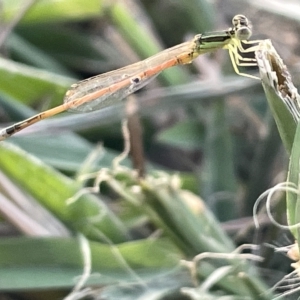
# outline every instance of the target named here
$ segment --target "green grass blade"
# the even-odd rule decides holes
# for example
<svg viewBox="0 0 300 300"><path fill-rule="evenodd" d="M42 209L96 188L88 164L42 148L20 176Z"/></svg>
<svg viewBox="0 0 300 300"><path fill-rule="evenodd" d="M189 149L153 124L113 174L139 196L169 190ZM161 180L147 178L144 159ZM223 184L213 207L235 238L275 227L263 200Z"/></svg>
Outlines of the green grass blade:
<svg viewBox="0 0 300 300"><path fill-rule="evenodd" d="M267 40L260 43L260 50L256 51L256 57L265 94L274 118L276 122L278 130L284 145L288 153L291 153L296 127L295 117L289 109L286 103L289 101L294 101L294 99L289 100L289 98L293 98L296 89L291 81L291 78L286 67L269 40Z"/></svg>
<svg viewBox="0 0 300 300"><path fill-rule="evenodd" d="M79 184L53 169L14 145L2 142L0 145L0 169L4 173L55 215L63 222L73 229L81 232L91 239L101 240L101 234L103 234L112 241L117 242L122 242L128 239L128 234L120 220L108 209L104 203L92 195L87 195L83 196L77 201L70 205L66 205L66 200L75 195L82 188ZM97 218L100 214L102 218Z"/></svg>

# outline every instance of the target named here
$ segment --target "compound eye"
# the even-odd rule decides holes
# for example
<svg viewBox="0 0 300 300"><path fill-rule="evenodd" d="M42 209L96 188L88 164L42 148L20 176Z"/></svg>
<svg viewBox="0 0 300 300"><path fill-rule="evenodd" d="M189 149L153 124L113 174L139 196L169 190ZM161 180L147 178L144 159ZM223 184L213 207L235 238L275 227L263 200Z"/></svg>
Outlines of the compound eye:
<svg viewBox="0 0 300 300"><path fill-rule="evenodd" d="M235 33L236 38L240 40L247 40L251 37L252 33L253 32L249 29L251 28L245 27L240 27L242 28L238 28Z"/></svg>
<svg viewBox="0 0 300 300"><path fill-rule="evenodd" d="M235 37L240 40L247 40L251 37L252 33L250 23L247 18L243 15L235 15L232 21L233 25L233 29L235 32Z"/></svg>
<svg viewBox="0 0 300 300"><path fill-rule="evenodd" d="M247 26L245 27L249 26L249 22L247 18L243 15L237 15L233 17L232 22L232 23L235 28L239 26Z"/></svg>

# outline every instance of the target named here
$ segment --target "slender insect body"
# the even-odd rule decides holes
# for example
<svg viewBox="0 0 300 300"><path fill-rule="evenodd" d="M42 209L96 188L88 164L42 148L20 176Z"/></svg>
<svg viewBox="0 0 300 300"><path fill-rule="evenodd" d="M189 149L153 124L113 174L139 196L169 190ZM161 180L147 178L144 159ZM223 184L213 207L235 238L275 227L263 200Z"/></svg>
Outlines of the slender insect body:
<svg viewBox="0 0 300 300"><path fill-rule="evenodd" d="M166 69L178 65L191 63L196 57L202 54L215 51L217 49L228 49L230 57L233 67L237 74L253 78L257 77L239 72L238 66L251 66L256 65L256 60L249 58L244 58L242 54L248 52L254 51L258 48L255 45L245 50L241 42L252 44L258 41L247 41L250 37L252 33L248 19L242 15L236 15L232 21L233 27L227 30L196 35L192 40L167 49L140 62L103 74L95 76L72 85L70 89L66 94L64 98L64 104L45 111L32 117L8 127L0 130L0 140L3 140L21 130L37 122L67 110L82 112L88 112L100 109L115 104L147 84L161 72Z"/></svg>

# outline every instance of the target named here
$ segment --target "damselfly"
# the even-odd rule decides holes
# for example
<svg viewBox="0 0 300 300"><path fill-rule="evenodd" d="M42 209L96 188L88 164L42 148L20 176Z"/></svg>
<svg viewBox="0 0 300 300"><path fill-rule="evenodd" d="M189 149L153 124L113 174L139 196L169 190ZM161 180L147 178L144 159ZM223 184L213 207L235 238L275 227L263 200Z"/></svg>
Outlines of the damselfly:
<svg viewBox="0 0 300 300"><path fill-rule="evenodd" d="M236 73L240 75L255 78L257 77L239 72L238 66L256 66L256 59L243 57L243 53L256 51L257 46L255 45L247 49L243 47L242 43L254 45L259 41L248 41L252 33L248 19L242 15L237 15L232 20L233 26L227 30L208 33L198 34L191 40L165 50L155 55L144 60L122 68L103 74L95 76L72 85L70 90L66 93L63 104L38 114L25 120L0 130L0 141L39 121L55 115L67 110L74 110L84 112L88 112L96 110L112 105L117 102L146 85L152 79L165 69L178 65L191 63L195 58L202 54L214 51L221 48L228 49L232 64Z"/></svg>

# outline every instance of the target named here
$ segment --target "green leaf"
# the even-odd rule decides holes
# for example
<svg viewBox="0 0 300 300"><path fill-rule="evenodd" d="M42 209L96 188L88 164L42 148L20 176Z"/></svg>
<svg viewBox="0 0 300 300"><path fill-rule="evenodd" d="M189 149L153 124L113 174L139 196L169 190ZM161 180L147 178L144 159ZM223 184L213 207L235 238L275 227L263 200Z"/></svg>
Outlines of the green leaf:
<svg viewBox="0 0 300 300"><path fill-rule="evenodd" d="M204 136L203 138L204 133L204 129L202 125L196 120L187 120L176 124L170 128L164 130L159 133L156 139L158 142L166 144L183 149L189 150L193 150L198 149L203 146Z"/></svg>
<svg viewBox="0 0 300 300"><path fill-rule="evenodd" d="M35 2L22 19L20 23L42 23L49 22L68 21L83 20L89 18L99 17L99 15L102 11L102 0L91 0L87 1L81 0L62 0L58 1L54 0L44 0L42 1L35 1ZM21 7L24 2L23 0L3 0L3 17L5 22L9 22L13 19L15 15L19 13Z"/></svg>
<svg viewBox="0 0 300 300"><path fill-rule="evenodd" d="M0 290L11 290L15 291L19 289L25 290L55 288L71 288L80 278L83 272L84 259L80 247L79 241L74 238L34 238L5 238L0 241ZM107 285L119 283L120 279L123 282L130 282L144 279L148 280L156 276L162 276L168 270L177 266L181 257L180 253L175 249L171 243L166 240L141 240L143 241L129 242L118 245L107 245L95 242L88 242L91 254L92 274L85 285Z"/></svg>
<svg viewBox="0 0 300 300"><path fill-rule="evenodd" d="M69 71L61 64L50 55L24 39L20 36L16 34L11 33L6 42L6 48L10 53L13 58L17 60L32 66L50 71L54 73L71 77L75 76ZM30 32L36 32L34 30Z"/></svg>
<svg viewBox="0 0 300 300"><path fill-rule="evenodd" d="M72 229L84 233L89 239L102 240L104 234L109 239L116 242L121 242L128 239L128 234L125 229L125 227L117 217L107 208L105 204L93 195L85 195L69 206L66 201L77 193L81 189L81 185L46 165L39 160L13 145L3 142L0 145L0 170L21 187ZM101 214L101 218L97 217Z"/></svg>
<svg viewBox="0 0 300 300"><path fill-rule="evenodd" d="M291 153L296 128L295 115L293 115L294 109L291 109L296 101L294 98L297 91L291 80L291 76L288 71L282 60L269 40L265 40L260 43L259 49L256 53L256 58L257 60L261 78L266 97L274 118L280 135L284 145L288 153Z"/></svg>
<svg viewBox="0 0 300 300"><path fill-rule="evenodd" d="M72 28L67 28L59 24L54 24L50 26L47 24L35 24L28 26L18 26L16 29L17 34L31 45L50 57L64 66L68 66L75 70L93 73L101 73L104 71L119 67L121 63L125 63L120 59L120 52L104 39L99 36L97 36L86 30L82 31L76 30ZM7 44L13 52L13 53L22 51L15 49L14 41L8 38ZM31 61L37 58L35 57L30 57ZM46 36L52 36L48 39L43 38ZM30 51L27 55L30 56Z"/></svg>
<svg viewBox="0 0 300 300"><path fill-rule="evenodd" d="M60 170L76 173L82 165L84 161L95 148L96 147L89 142L75 134L71 133L62 133L50 135L39 134L22 136L22 135L11 138L10 141L24 150L40 159L45 163ZM103 146L103 151L97 163L93 165L93 171L97 170L101 167L110 167L113 160L119 153L106 149ZM128 166L129 162L125 160Z"/></svg>
<svg viewBox="0 0 300 300"><path fill-rule="evenodd" d="M300 168L299 164L300 158L300 142L299 144L300 136L300 122L298 124L295 136L295 141L293 145L290 159L288 175L287 182L294 184L294 189L299 191L300 183ZM286 197L287 204L287 208L288 224L291 225L300 224L300 195L294 191L295 192L287 190ZM300 241L299 230L295 228L291 230L296 240Z"/></svg>
<svg viewBox="0 0 300 300"><path fill-rule="evenodd" d="M211 110L208 114L207 134L206 138L204 156L205 154L205 165L202 174L202 183L203 185L202 194L205 199L208 199L218 192L225 192L229 195L220 201L216 201L211 209L215 212L219 219L224 220L232 219L237 214L234 198L234 194L237 188L234 168L234 164L232 148L232 142L228 124L227 123L225 111L225 104L223 99L219 99L212 104Z"/></svg>
<svg viewBox="0 0 300 300"><path fill-rule="evenodd" d="M2 58L0 58L0 92L20 101L23 103L30 104L38 99L46 97L46 96L58 103L60 103L65 93L65 92L74 81L69 78L61 76L39 69L31 67Z"/></svg>

